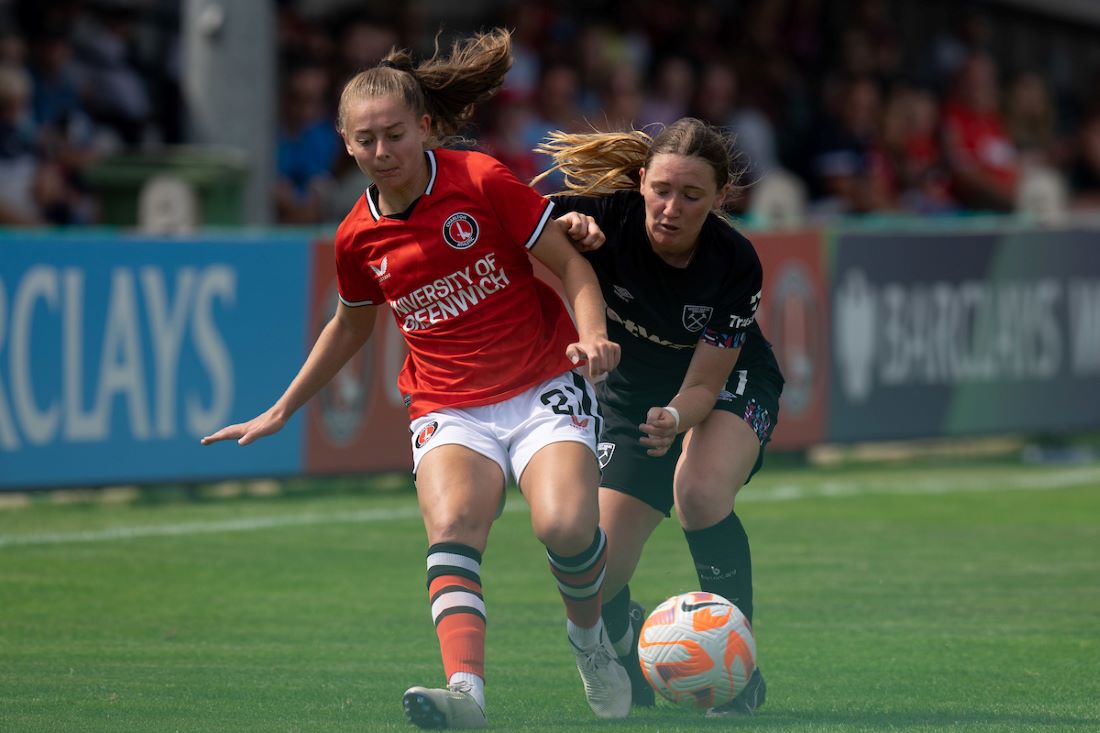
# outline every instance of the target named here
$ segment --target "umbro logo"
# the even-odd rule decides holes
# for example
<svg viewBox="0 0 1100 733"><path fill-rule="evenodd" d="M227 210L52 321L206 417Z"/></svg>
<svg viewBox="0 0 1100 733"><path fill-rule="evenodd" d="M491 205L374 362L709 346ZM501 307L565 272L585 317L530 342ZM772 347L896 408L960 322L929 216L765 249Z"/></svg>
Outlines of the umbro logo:
<svg viewBox="0 0 1100 733"><path fill-rule="evenodd" d="M619 285L613 285L613 291L618 297L627 302L631 301L634 297L626 288Z"/></svg>

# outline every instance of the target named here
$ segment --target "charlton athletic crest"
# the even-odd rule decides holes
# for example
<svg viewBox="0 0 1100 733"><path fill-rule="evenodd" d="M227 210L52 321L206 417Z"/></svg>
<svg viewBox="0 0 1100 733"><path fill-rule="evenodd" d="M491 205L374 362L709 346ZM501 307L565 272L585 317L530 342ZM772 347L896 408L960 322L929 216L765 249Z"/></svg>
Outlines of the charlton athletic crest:
<svg viewBox="0 0 1100 733"><path fill-rule="evenodd" d="M688 331L695 332L701 331L711 318L713 312L713 308L709 306L685 305L682 316L682 321L683 325Z"/></svg>
<svg viewBox="0 0 1100 733"><path fill-rule="evenodd" d="M438 422L433 420L422 428L417 435L415 441L416 448L420 449L429 441L436 431L438 427Z"/></svg>
<svg viewBox="0 0 1100 733"><path fill-rule="evenodd" d="M458 212L447 218L443 226L443 236L448 245L455 249L464 250L474 245L478 239L479 229L477 222L472 216L464 212Z"/></svg>

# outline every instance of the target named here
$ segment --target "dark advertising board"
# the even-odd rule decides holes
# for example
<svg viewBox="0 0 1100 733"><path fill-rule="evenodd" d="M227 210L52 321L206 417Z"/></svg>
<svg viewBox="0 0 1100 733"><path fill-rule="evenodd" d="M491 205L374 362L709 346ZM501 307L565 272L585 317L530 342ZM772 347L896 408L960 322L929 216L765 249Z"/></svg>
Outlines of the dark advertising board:
<svg viewBox="0 0 1100 733"><path fill-rule="evenodd" d="M839 441L870 440L1015 432L1063 432L1100 427L1100 246L1094 233L1079 231L1006 231L975 233L838 233L831 270L832 354L829 400L828 439Z"/></svg>

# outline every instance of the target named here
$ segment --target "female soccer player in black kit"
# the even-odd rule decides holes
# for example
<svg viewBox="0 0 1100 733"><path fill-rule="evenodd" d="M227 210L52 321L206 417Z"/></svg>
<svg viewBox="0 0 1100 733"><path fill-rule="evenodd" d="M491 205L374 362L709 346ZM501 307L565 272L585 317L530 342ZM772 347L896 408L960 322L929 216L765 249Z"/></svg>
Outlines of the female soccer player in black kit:
<svg viewBox="0 0 1100 733"><path fill-rule="evenodd" d="M738 491L762 465L764 448L776 423L783 380L775 358L754 317L761 297L762 268L752 244L720 216L720 209L735 183L729 139L698 119L683 118L665 128L654 139L641 132L576 134L552 133L538 151L552 156L566 177L567 194L554 198L572 237L596 270L607 306L608 337L622 346L620 365L596 388L606 420L599 448L603 473L598 504L608 547L603 613L608 634L634 679L634 705L652 704L654 694L641 676L636 657L636 637L645 613L630 598L628 585L649 535L675 505L703 589L733 601L752 622L753 608L750 550L747 534L733 507ZM750 714L764 702L765 682L757 669L741 696L708 716Z"/></svg>

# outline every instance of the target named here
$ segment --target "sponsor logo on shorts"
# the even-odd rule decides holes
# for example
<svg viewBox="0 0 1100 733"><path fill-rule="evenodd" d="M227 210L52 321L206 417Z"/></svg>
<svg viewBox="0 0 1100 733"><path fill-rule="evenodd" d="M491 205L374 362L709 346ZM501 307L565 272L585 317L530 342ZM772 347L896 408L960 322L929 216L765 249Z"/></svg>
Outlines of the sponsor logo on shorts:
<svg viewBox="0 0 1100 733"><path fill-rule="evenodd" d="M587 429L590 422L590 418L579 418L575 415L571 415L571 422L573 426L579 429Z"/></svg>
<svg viewBox="0 0 1100 733"><path fill-rule="evenodd" d="M458 212L447 218L443 226L443 236L447 244L453 248L461 250L467 249L475 244L479 235L479 227L475 219L470 215L464 212Z"/></svg>
<svg viewBox="0 0 1100 733"><path fill-rule="evenodd" d="M713 307L709 306L689 305L685 305L683 311L682 318L682 322L684 326L688 331L695 332L701 331L711 319L713 312Z"/></svg>
<svg viewBox="0 0 1100 733"><path fill-rule="evenodd" d="M597 457L601 469L605 468L611 460L616 447L616 444L608 442L600 442L597 446Z"/></svg>
<svg viewBox="0 0 1100 733"><path fill-rule="evenodd" d="M423 447L431 438L435 433L438 427L438 422L433 420L422 428L417 435L415 441L416 448L419 449Z"/></svg>

